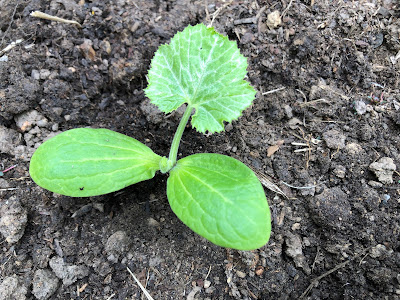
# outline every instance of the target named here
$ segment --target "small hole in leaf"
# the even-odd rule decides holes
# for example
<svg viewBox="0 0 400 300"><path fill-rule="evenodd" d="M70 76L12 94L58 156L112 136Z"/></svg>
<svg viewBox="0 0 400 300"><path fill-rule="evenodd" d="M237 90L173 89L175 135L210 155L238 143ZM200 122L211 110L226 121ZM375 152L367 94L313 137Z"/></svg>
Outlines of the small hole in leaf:
<svg viewBox="0 0 400 300"><path fill-rule="evenodd" d="M84 187L79 188L82 192L84 189Z"/></svg>

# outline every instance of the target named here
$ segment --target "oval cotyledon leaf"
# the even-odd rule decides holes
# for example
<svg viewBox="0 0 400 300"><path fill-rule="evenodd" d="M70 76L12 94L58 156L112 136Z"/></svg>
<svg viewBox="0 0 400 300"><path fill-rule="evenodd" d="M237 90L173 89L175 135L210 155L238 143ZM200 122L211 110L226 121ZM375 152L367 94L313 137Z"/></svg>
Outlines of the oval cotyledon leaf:
<svg viewBox="0 0 400 300"><path fill-rule="evenodd" d="M151 68L148 74L148 86L145 90L146 96L166 114L186 103L195 110L191 123L196 130L203 133L207 131L211 133L224 131L224 121L229 122L238 118L244 109L251 105L256 93L254 89L244 78L246 74L247 60L240 52L235 42L220 34L212 28L207 28L203 23L195 26L188 26L183 31L178 33L171 39L170 44L160 46L151 62Z"/></svg>
<svg viewBox="0 0 400 300"><path fill-rule="evenodd" d="M271 230L270 212L263 188L253 171L241 162L233 158L219 154L205 154L192 155L179 160L176 165L171 171L167 183L167 194L170 205L175 214L192 230L217 245L240 250L253 250L261 247L268 242Z"/></svg>
<svg viewBox="0 0 400 300"><path fill-rule="evenodd" d="M160 156L156 154L148 147L135 139L107 129L78 128L66 131L44 142L36 151L32 157L29 170L32 179L40 186L56 193L74 197L83 197L100 195L119 190L129 185L145 180L153 178L159 168Z"/></svg>

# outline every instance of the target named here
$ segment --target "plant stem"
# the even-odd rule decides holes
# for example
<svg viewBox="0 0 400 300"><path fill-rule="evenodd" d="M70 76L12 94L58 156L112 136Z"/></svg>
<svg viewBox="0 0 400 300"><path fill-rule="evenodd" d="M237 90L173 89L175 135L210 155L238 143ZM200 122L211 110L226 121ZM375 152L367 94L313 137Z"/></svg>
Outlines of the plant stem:
<svg viewBox="0 0 400 300"><path fill-rule="evenodd" d="M187 123L191 115L191 113L193 109L190 105L188 105L178 127L173 139L169 155L168 161L168 165L170 165L171 169L176 163L177 159L177 155L181 138L182 136Z"/></svg>

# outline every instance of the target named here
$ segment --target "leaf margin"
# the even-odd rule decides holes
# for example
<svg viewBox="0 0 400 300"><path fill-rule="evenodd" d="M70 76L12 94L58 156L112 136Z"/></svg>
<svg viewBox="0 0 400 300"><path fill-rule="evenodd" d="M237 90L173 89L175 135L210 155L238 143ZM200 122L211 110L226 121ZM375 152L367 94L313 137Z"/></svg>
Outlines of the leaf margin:
<svg viewBox="0 0 400 300"><path fill-rule="evenodd" d="M231 157L219 154L211 153L200 153L188 156L178 161L176 166L171 170L170 175L167 181L167 194L168 200L173 211L181 221L193 231L219 246L241 250L253 250L262 247L268 242L271 232L271 218L268 203L262 186L253 171L241 162ZM200 223L203 222L202 218L199 214L193 213L190 202L182 200L184 197L178 194L190 189L182 183L180 187L173 181L177 180L177 175L184 170L187 163L194 158L206 157L205 156L213 157L224 161L224 165L228 160L239 168L246 169L246 176L238 176L238 183L243 183L243 177L251 176L247 179L254 185L253 195L249 197L252 202L249 202L245 200L238 204L234 204L243 211L234 215L235 206L228 208L228 216L235 217L231 224L227 223L229 227L233 224L233 229L228 227L224 228L223 219L226 212L220 210L221 206L221 202L215 202L210 207L214 206L215 218L210 223L215 223L213 226L228 232L238 230L237 235L243 235L254 234L249 241L245 241L246 238L242 237L242 241L228 240L232 238L216 236L211 227L205 230ZM248 224L252 222L246 214L248 207L256 218L257 224L252 227ZM250 189L249 186L245 187L241 186L232 192L240 195L244 188ZM209 200L204 200L208 193L202 193L199 197L203 197L203 202ZM244 232L240 226L252 229L248 232ZM257 200L256 206L254 199L250 198L256 196L261 198ZM249 222L243 222L243 218L247 218ZM234 196L233 201L239 201ZM207 168L214 169L215 165ZM190 193L197 193L192 189ZM201 206L201 204L195 203L195 205ZM255 208L259 206L259 210ZM176 198L183 198L180 200Z"/></svg>
<svg viewBox="0 0 400 300"><path fill-rule="evenodd" d="M156 154L148 147L137 140L117 132L101 128L76 128L61 133L51 138L40 145L33 155L30 162L29 172L33 181L42 187L50 191L63 195L74 197L85 197L101 195L113 192L121 189L129 185L145 180L153 178L159 167L160 156ZM107 178L107 174L100 167L95 164L96 160L90 162L92 153L88 153L86 161L72 161L65 160L65 156L77 157L74 151L83 151L82 144L79 139L85 139L86 144L95 143L96 140L111 138L107 143L117 143L118 139L130 145L135 145L143 151L142 156L139 149L138 155L132 155L133 149L129 148L120 148L121 151L128 151L127 154L133 156L122 158L117 158L113 161L121 160L118 165L125 161L143 161L150 167L141 169L141 173L132 176L127 174L127 168L119 170L116 166L114 172L120 172L122 182L116 181L118 177L115 174ZM77 175L79 164L86 164L92 168L94 175L89 175L90 171L85 171ZM68 176L80 177L82 184L77 184L74 179L70 180ZM97 189L92 186L96 186L89 180L97 180L98 185L106 185ZM101 145L93 146L93 151L96 151L95 147L101 147ZM106 161L102 161L104 167ZM117 156L122 154L116 152ZM110 147L117 149L119 147ZM150 155L144 158L143 156Z"/></svg>

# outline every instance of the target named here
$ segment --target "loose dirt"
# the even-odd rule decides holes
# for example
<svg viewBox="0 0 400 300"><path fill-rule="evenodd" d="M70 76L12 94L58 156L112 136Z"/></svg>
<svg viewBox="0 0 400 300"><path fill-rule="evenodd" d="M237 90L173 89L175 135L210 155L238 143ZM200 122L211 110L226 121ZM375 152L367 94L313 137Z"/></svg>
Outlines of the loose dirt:
<svg viewBox="0 0 400 300"><path fill-rule="evenodd" d="M127 270L131 270L155 299L400 299L400 6L397 0L355 1L330 0L206 1L173 0L168 1L2 0L0 7L0 171L15 166L0 176L0 299L144 299L141 291ZM248 79L258 92L253 106L245 111L238 121L226 125L226 132L206 137L187 127L180 150L181 157L200 152L214 152L233 156L253 168L265 183L274 184L282 193L265 188L273 218L273 232L269 243L257 251L244 252L217 247L195 234L178 220L169 207L165 190L167 176L159 174L153 179L104 196L88 198L71 198L53 194L37 186L28 175L29 160L35 149L45 140L59 132L78 127L108 128L133 137L149 146L158 154L166 155L181 115L177 112L167 118L148 102L143 92L151 59L158 47L188 25L202 22L235 40L248 61ZM30 13L36 10L81 23L83 27L31 17Z"/></svg>

